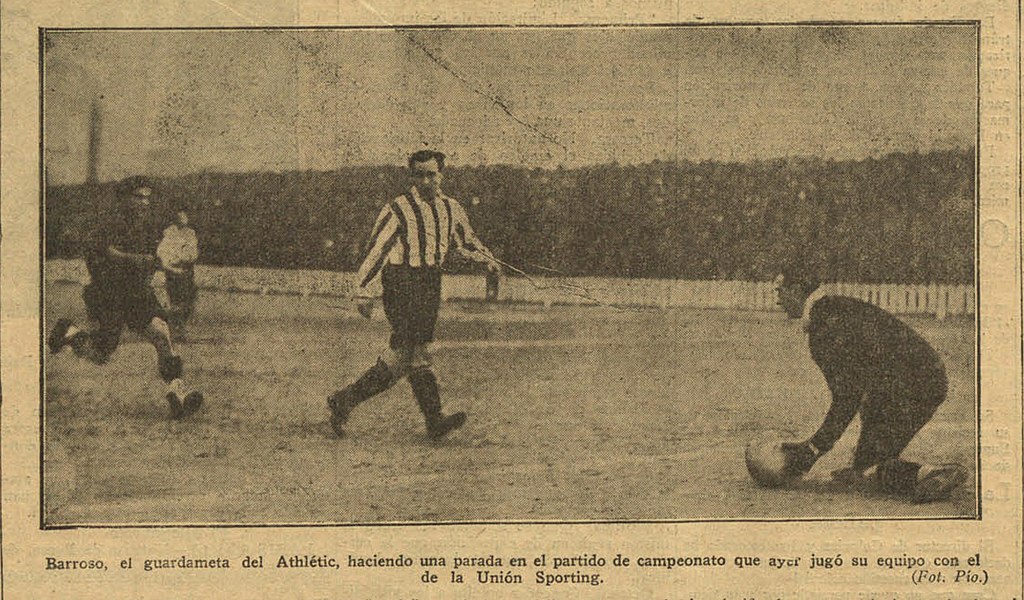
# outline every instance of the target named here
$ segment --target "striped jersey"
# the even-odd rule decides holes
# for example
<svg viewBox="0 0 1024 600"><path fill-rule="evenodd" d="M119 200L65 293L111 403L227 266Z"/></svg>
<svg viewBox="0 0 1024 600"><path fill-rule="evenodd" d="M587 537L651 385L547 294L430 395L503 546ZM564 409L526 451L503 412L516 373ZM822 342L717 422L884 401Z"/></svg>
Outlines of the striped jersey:
<svg viewBox="0 0 1024 600"><path fill-rule="evenodd" d="M462 207L456 200L441 194L432 202L421 198L414 185L410 191L396 198L381 209L371 233L367 253L358 271L359 286L364 289L375 279L385 264L402 265L413 267L433 266L441 267L452 245L461 251L490 253L476 236Z"/></svg>

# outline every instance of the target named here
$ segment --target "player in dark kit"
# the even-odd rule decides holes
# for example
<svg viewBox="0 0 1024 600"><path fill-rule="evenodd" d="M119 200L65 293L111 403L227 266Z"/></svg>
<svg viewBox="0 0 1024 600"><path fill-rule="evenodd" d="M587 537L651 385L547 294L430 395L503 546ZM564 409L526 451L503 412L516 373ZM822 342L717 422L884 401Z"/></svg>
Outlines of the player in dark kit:
<svg viewBox="0 0 1024 600"><path fill-rule="evenodd" d="M919 430L927 423L946 398L947 380L944 366L938 354L919 334L887 312L871 304L847 297L826 295L815 280L795 268L780 275L776 282L779 303L791 318L803 318L812 358L823 373L832 395L831 407L818 431L805 442L782 444L788 469L793 474L803 474L810 470L819 457L830 450L859 411L861 418L861 430L851 466L834 472L833 479L850 484L860 481L873 467L875 480L882 491L908 497L917 503L944 499L967 478L966 468L957 464L930 465L902 460L900 455Z"/></svg>
<svg viewBox="0 0 1024 600"><path fill-rule="evenodd" d="M159 263L153 254L159 239L159 232L150 227L148 220L152 188L141 178L131 178L125 182L121 192L124 204L95 228L87 240L83 251L91 282L82 290L88 317L97 324L90 330L79 329L70 319L60 318L47 338L51 353L58 353L64 346L70 346L77 355L99 365L105 364L119 345L122 330L126 326L148 340L156 348L158 372L168 387L166 398L170 406L171 419L180 419L195 413L202 405L203 397L198 391L186 392L182 379L183 363L173 348L166 316L151 285L151 279Z"/></svg>
<svg viewBox="0 0 1024 600"><path fill-rule="evenodd" d="M406 375L425 419L428 436L436 439L463 425L466 419L465 413L459 412L446 416L442 413L438 384L433 371L429 345L433 340L441 297L441 268L450 248L454 246L464 256L486 264L494 271L501 269L491 254L475 235L464 210L456 200L445 196L440 187L445 156L439 152L424 150L411 155L408 162L412 183L407 193L396 198L381 210L372 231L367 253L359 270L359 312L368 318L372 312L372 299L367 289L380 272L384 309L392 330L388 351L355 382L330 396L331 424L336 434L342 437L351 410L360 403L388 389Z"/></svg>

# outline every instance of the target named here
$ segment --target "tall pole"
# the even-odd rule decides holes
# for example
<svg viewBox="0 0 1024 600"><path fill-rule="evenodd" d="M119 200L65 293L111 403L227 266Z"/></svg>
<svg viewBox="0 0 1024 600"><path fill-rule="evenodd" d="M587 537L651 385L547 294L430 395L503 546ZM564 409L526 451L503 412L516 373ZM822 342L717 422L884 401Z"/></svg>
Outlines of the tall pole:
<svg viewBox="0 0 1024 600"><path fill-rule="evenodd" d="M101 109L99 99L94 98L91 105L89 124L88 155L88 164L87 183L95 185L98 181L98 172L99 150L102 122Z"/></svg>

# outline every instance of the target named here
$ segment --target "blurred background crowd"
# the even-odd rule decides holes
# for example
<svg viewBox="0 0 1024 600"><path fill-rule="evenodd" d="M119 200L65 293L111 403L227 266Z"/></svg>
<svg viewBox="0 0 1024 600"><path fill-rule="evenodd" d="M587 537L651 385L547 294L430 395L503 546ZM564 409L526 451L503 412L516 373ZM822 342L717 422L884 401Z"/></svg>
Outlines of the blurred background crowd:
<svg viewBox="0 0 1024 600"><path fill-rule="evenodd" d="M824 279L857 282L912 283L969 283L974 281L975 150L954 149L843 161L803 158L742 162L652 162L635 165L608 164L576 168L532 169L501 165L447 167L445 191L464 205L481 238L506 261L528 273L645 278L771 280L780 264L800 256ZM186 210L199 236L200 264L349 271L357 269L366 237L380 206L407 187L406 170L395 165L318 171L245 173L207 172L153 180L160 229L180 210ZM53 259L78 256L84 233L115 205L117 182L46 186L46 256ZM454 262L448 269L458 272L472 267Z"/></svg>

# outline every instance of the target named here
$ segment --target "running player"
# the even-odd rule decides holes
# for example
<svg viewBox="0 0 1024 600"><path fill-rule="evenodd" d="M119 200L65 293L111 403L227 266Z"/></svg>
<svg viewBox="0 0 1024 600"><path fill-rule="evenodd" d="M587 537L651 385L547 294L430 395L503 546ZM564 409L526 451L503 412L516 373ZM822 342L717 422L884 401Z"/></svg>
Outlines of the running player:
<svg viewBox="0 0 1024 600"><path fill-rule="evenodd" d="M77 355L99 365L107 363L119 344L122 331L125 326L139 334L156 348L158 373L168 386L166 396L172 419L184 418L198 411L204 398L198 391L187 392L182 380L183 362L174 350L165 313L157 299L150 281L159 263L153 253L158 241L157 233L150 225L149 218L152 189L142 178L130 178L123 183L119 199L124 204L111 215L104 215L87 240L84 255L91 282L82 290L88 317L96 323L96 327L88 330L79 328L68 318L58 319L47 340L51 353L57 353L69 345Z"/></svg>

